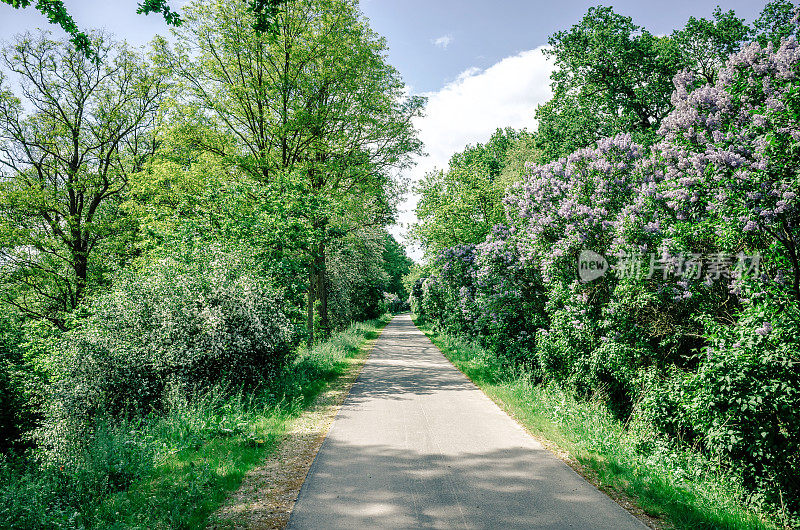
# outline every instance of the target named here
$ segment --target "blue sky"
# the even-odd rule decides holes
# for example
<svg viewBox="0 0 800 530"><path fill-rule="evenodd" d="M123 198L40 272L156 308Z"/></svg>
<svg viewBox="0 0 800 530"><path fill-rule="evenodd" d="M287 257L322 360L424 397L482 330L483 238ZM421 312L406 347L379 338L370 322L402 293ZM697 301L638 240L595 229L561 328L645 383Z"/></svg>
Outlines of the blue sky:
<svg viewBox="0 0 800 530"><path fill-rule="evenodd" d="M361 6L373 29L387 38L389 60L400 72L413 93L428 96L426 116L415 122L428 153L405 175L412 183L432 169L445 167L449 157L469 144L486 141L497 127L535 128L534 110L550 97L549 81L552 65L541 52L551 34L577 23L589 7L599 3L582 1L468 0L361 0ZM690 16L710 18L716 5L733 10L750 24L762 8L765 0L739 0L724 2L696 0L673 0L666 2L642 0L603 1L654 34L667 34L683 26ZM134 44L145 45L155 34L168 32L164 22L157 15L135 16L137 0L65 0L80 27L102 27ZM38 12L30 8L18 11L0 3L0 40L6 41L18 32L49 26ZM402 238L414 217L415 197L411 193L401 205L398 223L391 231ZM186 0L171 0L172 7L180 7ZM56 35L64 34L59 29L50 26ZM421 254L414 248L412 255L417 259Z"/></svg>
<svg viewBox="0 0 800 530"><path fill-rule="evenodd" d="M711 18L715 6L720 5L723 10L733 9L738 15L750 22L758 15L765 2L758 0L744 0L724 2L695 0L652 1L640 0L593 2L562 0L362 0L361 6L376 31L386 37L390 48L390 60L400 71L409 85L418 93L437 90L470 67L486 68L509 56L544 45L551 34L575 24L593 4L612 5L617 12L633 18L634 23L644 27L654 34L666 34L684 25L690 16ZM449 40L446 46L434 44L441 37Z"/></svg>

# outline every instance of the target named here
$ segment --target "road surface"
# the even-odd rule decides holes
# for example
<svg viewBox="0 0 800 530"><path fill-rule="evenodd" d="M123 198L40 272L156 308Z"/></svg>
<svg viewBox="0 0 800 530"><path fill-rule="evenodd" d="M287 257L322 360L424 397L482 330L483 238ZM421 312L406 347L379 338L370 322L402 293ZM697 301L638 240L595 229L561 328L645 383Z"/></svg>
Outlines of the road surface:
<svg viewBox="0 0 800 530"><path fill-rule="evenodd" d="M408 315L399 315L384 330L340 411L304 482L289 522L290 529L363 528L570 528L643 529L644 525L540 445L444 358L437 348L414 325Z"/></svg>

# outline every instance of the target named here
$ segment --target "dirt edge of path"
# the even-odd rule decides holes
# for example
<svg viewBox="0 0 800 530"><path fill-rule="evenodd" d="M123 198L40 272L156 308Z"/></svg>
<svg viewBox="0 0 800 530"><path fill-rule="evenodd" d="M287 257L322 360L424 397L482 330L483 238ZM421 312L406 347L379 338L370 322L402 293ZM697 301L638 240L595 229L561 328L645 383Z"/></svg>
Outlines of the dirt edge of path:
<svg viewBox="0 0 800 530"><path fill-rule="evenodd" d="M230 495L224 504L209 519L208 529L283 529L287 525L300 490L312 463L326 437L331 426L351 388L360 375L366 361L383 332L385 325L376 338L365 341L357 355L346 360L351 365L321 393L310 407L287 425L287 431L278 447L268 455L263 463L249 471L245 476L239 489Z"/></svg>

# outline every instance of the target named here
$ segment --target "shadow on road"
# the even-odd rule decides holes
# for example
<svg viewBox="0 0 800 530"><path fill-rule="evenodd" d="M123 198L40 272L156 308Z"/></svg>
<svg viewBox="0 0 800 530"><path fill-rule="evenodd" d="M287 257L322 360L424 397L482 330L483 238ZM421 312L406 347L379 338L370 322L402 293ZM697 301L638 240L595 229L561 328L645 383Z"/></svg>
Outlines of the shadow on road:
<svg viewBox="0 0 800 530"><path fill-rule="evenodd" d="M408 315L398 316L385 328L308 473L288 526L293 528L643 528L637 520L544 449L457 370L413 324Z"/></svg>

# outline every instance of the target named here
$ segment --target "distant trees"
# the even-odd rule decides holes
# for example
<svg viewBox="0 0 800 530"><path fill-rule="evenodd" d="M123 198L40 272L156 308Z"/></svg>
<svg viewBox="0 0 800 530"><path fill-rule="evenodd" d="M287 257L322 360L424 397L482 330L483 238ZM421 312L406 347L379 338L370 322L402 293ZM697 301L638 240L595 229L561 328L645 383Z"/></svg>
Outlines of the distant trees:
<svg viewBox="0 0 800 530"><path fill-rule="evenodd" d="M436 170L426 175L415 189L421 195L416 210L419 222L412 228L412 236L422 243L427 255L431 256L446 248L462 243L475 243L484 239L494 225L503 221L504 213L501 201L505 184L501 177L509 151L518 140L529 134L509 129L504 130L498 129L486 144L478 144L452 156L447 171Z"/></svg>

